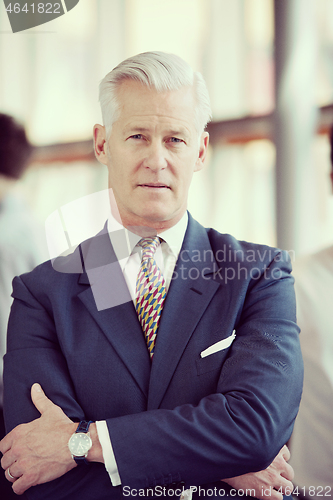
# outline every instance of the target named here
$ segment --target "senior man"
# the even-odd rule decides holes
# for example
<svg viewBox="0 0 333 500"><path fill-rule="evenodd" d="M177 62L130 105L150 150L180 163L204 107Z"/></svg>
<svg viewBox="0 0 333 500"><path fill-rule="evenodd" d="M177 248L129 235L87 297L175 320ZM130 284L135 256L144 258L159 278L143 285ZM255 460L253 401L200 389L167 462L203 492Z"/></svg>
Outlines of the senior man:
<svg viewBox="0 0 333 500"><path fill-rule="evenodd" d="M25 492L28 499L115 499L130 496L236 496L239 488L241 497L250 487L252 496L279 498L291 487L292 471L284 444L289 439L301 396L302 364L295 315L295 303L289 256L283 251L240 241L199 225L187 211L187 197L193 173L203 168L209 139L205 127L210 117L209 97L203 78L177 56L152 51L125 60L106 76L99 87L104 126L94 126L95 157L108 167L112 216L99 235L81 244L72 255L38 266L34 271L13 280L14 303L9 324L7 353L5 357L5 416L8 434L1 443L2 466L16 493Z"/></svg>

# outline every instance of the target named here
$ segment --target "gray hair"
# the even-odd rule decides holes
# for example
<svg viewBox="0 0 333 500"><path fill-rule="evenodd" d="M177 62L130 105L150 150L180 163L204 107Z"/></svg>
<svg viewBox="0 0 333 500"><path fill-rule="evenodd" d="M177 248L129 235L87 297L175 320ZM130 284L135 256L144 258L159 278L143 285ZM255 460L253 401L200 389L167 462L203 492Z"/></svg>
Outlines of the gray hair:
<svg viewBox="0 0 333 500"><path fill-rule="evenodd" d="M103 122L106 128L107 137L109 135L113 124L117 119L119 115L119 104L117 98L117 89L124 80L131 79L140 82L146 86L155 88L159 92L177 90L185 86L192 86L194 90L196 101L196 120L195 127L200 135L203 131L207 124L211 119L211 111L208 91L204 80L202 76L199 72L194 72L192 68L182 59L177 55L161 52L145 52L127 59L122 62L106 75L100 84L99 98L102 112Z"/></svg>

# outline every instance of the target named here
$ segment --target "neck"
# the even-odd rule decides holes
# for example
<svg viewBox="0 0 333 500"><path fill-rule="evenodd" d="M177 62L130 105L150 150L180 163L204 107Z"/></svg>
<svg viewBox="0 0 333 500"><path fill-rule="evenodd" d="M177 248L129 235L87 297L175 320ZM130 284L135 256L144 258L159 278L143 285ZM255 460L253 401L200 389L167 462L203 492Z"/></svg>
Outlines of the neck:
<svg viewBox="0 0 333 500"><path fill-rule="evenodd" d="M186 207L171 219L161 221L143 218L135 214L125 212L119 209L111 189L110 188L109 194L111 213L115 220L130 231L142 237L154 236L176 225L181 219L186 211Z"/></svg>
<svg viewBox="0 0 333 500"><path fill-rule="evenodd" d="M117 217L117 214L114 214L112 210L111 210L113 217L128 230L142 237L155 236L169 229L177 224L184 214L180 214L179 216L167 221L152 221L148 220L138 217Z"/></svg>
<svg viewBox="0 0 333 500"><path fill-rule="evenodd" d="M144 219L139 219L134 221L133 219L129 220L123 219L119 222L131 232L143 237L150 236L155 236L170 228L174 226L179 222L183 215L183 213L181 216L171 220L167 221L147 221Z"/></svg>

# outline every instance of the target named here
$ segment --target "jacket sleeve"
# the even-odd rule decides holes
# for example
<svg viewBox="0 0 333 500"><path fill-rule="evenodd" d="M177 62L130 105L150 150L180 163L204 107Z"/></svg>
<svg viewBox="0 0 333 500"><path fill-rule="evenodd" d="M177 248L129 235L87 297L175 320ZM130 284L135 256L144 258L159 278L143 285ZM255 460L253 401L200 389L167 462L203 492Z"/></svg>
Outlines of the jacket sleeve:
<svg viewBox="0 0 333 500"><path fill-rule="evenodd" d="M302 381L302 364L298 336L299 330L295 323L295 300L288 258L275 259L256 277L249 283L240 316L235 324L237 335L222 366L215 392L204 397L196 404L183 404L171 409L157 409L107 419L111 440L123 486L137 489L183 481L186 487L203 484L267 467L290 436L300 400ZM77 399L67 361L62 352L52 314L52 307L39 301L18 277L15 283L15 298L9 326L8 349L5 359L5 413L7 430L40 416L30 401L30 387L36 381L40 382L46 393L71 419L78 420L86 417ZM104 466L100 464L91 464L87 470L76 468L61 478L48 484L30 488L28 498L66 499L68 490L82 498L109 498L113 488ZM87 490L96 492L90 496L85 496Z"/></svg>
<svg viewBox="0 0 333 500"><path fill-rule="evenodd" d="M40 382L46 394L55 404L59 405L72 420L79 421L86 418L85 414L78 401L66 360L63 354L57 338L56 328L52 314L46 304L42 304L27 287L23 280L19 277L14 279L13 288L14 301L9 322L7 345L7 352L4 359L4 413L7 432L20 424L29 422L39 417L39 413L32 403L30 395L30 388L34 382ZM76 497L82 500L89 500L93 498L100 500L109 500L113 490L117 492L121 488L113 488L108 474L103 464L92 463L88 466L76 467L63 476L48 483L30 488L24 495L29 500L71 500Z"/></svg>

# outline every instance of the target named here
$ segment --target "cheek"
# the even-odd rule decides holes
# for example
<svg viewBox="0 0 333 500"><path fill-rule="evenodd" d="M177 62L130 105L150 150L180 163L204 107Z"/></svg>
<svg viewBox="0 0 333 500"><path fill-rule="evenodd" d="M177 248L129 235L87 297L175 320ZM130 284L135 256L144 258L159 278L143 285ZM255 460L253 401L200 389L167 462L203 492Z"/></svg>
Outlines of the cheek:
<svg viewBox="0 0 333 500"><path fill-rule="evenodd" d="M191 183L194 171L195 171L193 166L189 167L183 167L183 168L180 172L179 177L179 181L183 189L188 189Z"/></svg>
<svg viewBox="0 0 333 500"><path fill-rule="evenodd" d="M120 197L122 192L123 194L126 188L126 182L118 168L117 170L111 166L108 169L109 184L109 188L112 188L115 193Z"/></svg>
<svg viewBox="0 0 333 500"><path fill-rule="evenodd" d="M126 161L123 160L116 155L112 154L110 154L108 158L108 168L109 174L111 181L116 182L123 182L123 179L125 179L127 175Z"/></svg>

